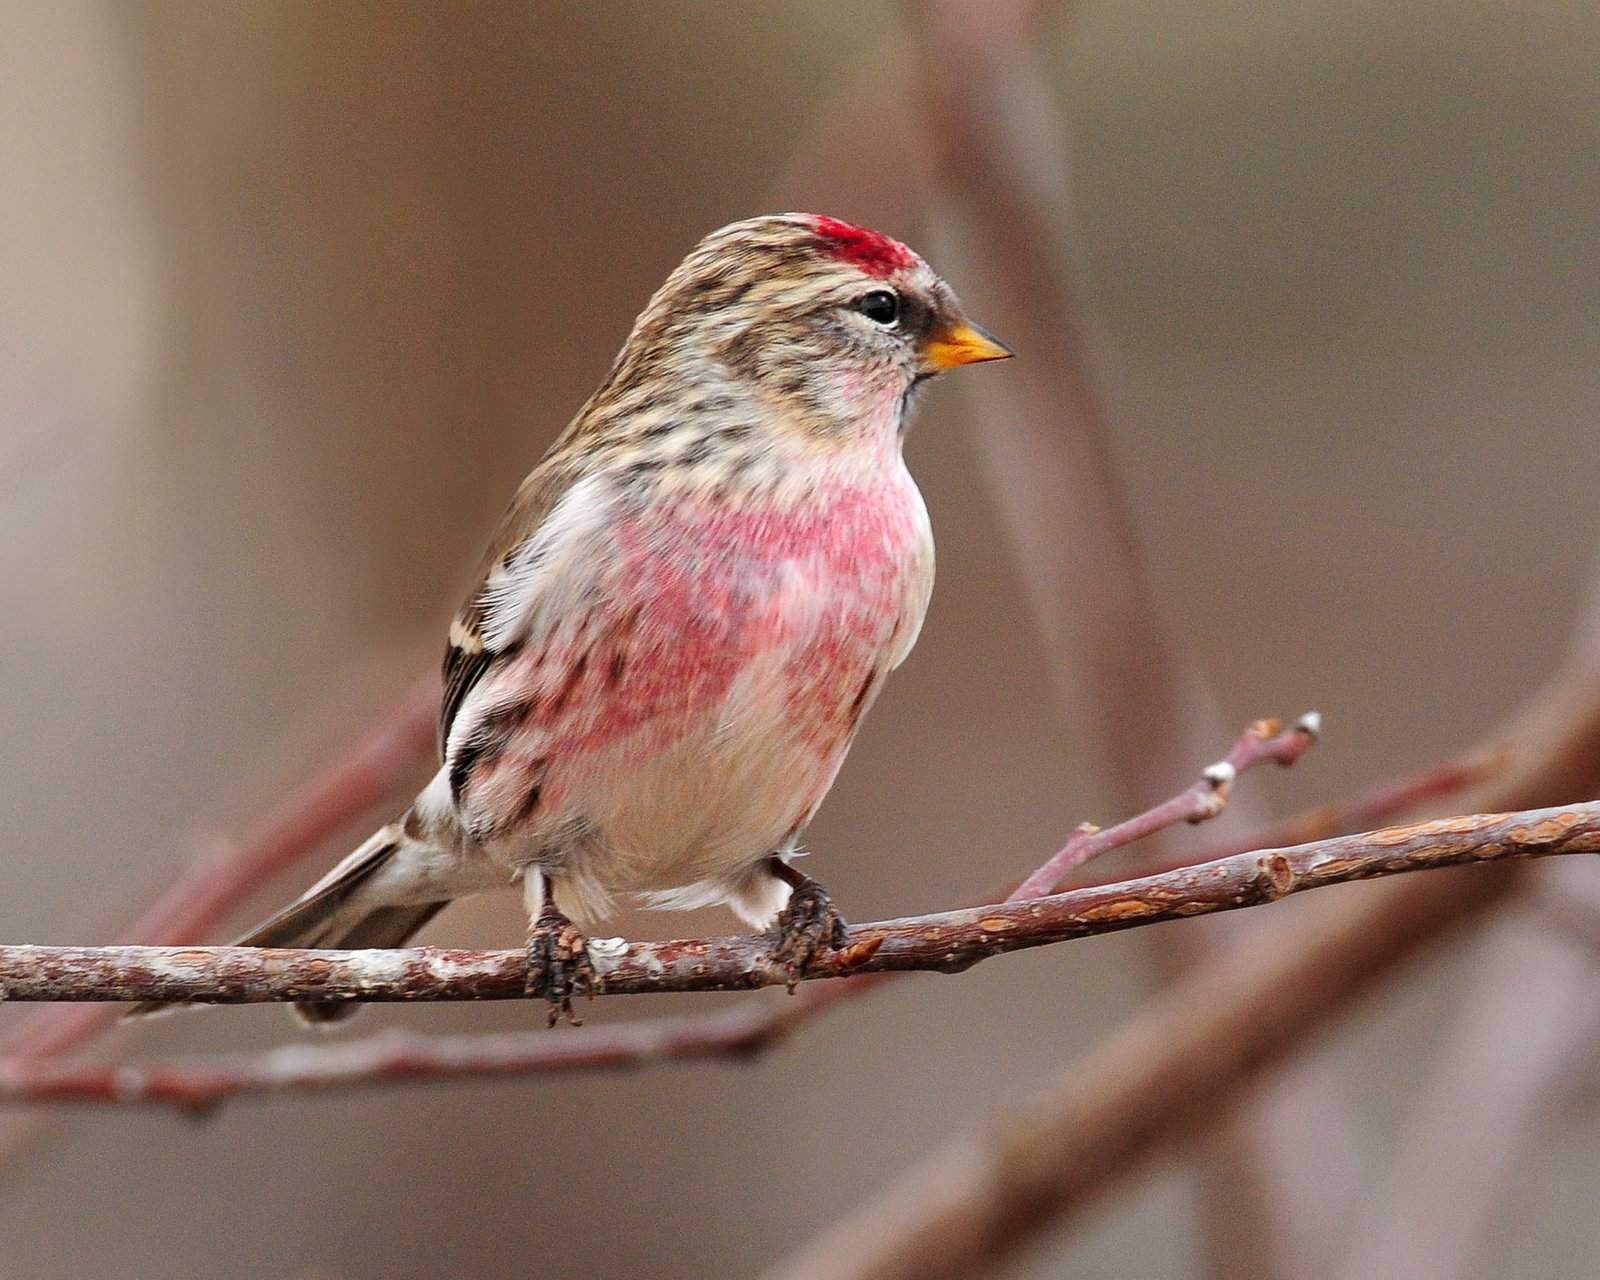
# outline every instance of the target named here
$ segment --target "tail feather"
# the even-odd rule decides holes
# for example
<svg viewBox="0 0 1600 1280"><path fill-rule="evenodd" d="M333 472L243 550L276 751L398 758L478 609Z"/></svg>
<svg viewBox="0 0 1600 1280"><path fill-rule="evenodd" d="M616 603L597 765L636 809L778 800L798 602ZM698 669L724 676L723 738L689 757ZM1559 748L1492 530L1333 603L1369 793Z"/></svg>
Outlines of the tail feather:
<svg viewBox="0 0 1600 1280"><path fill-rule="evenodd" d="M401 946L448 904L449 899L415 904L362 903L361 892L390 861L407 839L396 824L380 830L296 901L235 941L234 946L333 949L387 948ZM354 1002L306 1001L294 1004L294 1012L307 1025L325 1027L346 1021L361 1008ZM182 1006L158 1001L135 1005L125 1016L130 1019L154 1016Z"/></svg>
<svg viewBox="0 0 1600 1280"><path fill-rule="evenodd" d="M346 910L359 893L396 853L405 838L394 825L379 830L302 896L239 939L232 945L261 947L334 948L350 924Z"/></svg>

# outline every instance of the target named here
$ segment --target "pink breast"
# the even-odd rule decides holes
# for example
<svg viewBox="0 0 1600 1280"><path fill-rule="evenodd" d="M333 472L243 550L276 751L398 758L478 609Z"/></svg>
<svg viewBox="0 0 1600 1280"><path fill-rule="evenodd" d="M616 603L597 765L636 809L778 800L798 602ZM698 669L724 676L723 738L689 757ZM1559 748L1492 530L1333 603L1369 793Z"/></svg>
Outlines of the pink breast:
<svg viewBox="0 0 1600 1280"><path fill-rule="evenodd" d="M754 669L778 687L739 686L743 695L775 708L771 732L805 745L818 761L820 788L825 791L900 620L905 576L920 531L913 506L892 488L888 494L853 489L796 511L757 514L694 498L626 518L613 528L617 551L588 610L563 622L542 649L525 652L494 675L485 705L521 704L503 751L476 773L473 806L510 814L524 803L529 777L544 777L541 808L560 810L567 785L586 771L581 761L601 752L609 768L648 757L713 714L722 715L737 681Z"/></svg>
<svg viewBox="0 0 1600 1280"><path fill-rule="evenodd" d="M821 731L853 700L896 627L914 524L902 503L868 491L853 490L796 511L760 514L697 501L682 502L667 516L629 523L618 529L621 589L639 611L637 633L629 647L638 659L635 678L618 690L622 721L635 721L677 705L686 710L724 696L733 679L753 660L776 648L788 652L786 704L795 727Z"/></svg>

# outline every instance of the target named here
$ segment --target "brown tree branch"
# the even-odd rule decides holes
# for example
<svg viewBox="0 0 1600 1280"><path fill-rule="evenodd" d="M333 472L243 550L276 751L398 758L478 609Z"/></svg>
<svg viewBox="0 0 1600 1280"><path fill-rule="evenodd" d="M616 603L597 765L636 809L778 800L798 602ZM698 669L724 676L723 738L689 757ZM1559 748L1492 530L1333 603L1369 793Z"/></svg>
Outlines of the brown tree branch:
<svg viewBox="0 0 1600 1280"><path fill-rule="evenodd" d="M1431 868L1600 851L1600 802L1567 808L1446 819L1232 857L1117 884L1079 889L1044 898L855 926L842 949L807 968L807 979L905 971L958 972L994 955L1163 921L1248 907L1319 887ZM232 1058L141 1068L11 1065L0 1079L0 1095L10 1100L146 1101L195 1106L242 1094L346 1085L363 1078L390 1079L430 1075L430 1062L444 1075L567 1070L747 1051L779 1034L763 1014L736 1009L692 1027L655 1021L599 1030L572 1046L562 1036L486 1037L478 1050L469 1039L375 1039L362 1048L290 1049L257 1059ZM11 1000L180 1000L232 1003L292 1000L434 1001L523 998L526 967L522 951L468 952L428 948L393 951L326 952L241 948L80 948L0 946L0 987ZM788 975L771 963L767 937L736 937L654 943L594 945L607 994L745 989L783 983Z"/></svg>

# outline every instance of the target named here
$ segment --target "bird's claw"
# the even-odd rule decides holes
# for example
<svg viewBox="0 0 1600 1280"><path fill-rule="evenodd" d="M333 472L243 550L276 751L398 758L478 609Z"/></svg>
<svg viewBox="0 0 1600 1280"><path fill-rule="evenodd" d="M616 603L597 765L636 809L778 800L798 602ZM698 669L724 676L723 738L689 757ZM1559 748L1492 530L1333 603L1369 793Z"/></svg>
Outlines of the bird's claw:
<svg viewBox="0 0 1600 1280"><path fill-rule="evenodd" d="M806 876L794 888L778 923L778 943L771 958L785 973L787 990L792 994L808 966L825 951L837 951L846 944L847 925L834 906L826 890L814 880Z"/></svg>
<svg viewBox="0 0 1600 1280"><path fill-rule="evenodd" d="M546 908L528 935L525 989L529 997L546 999L548 1003L548 1025L553 1028L562 1017L573 1026L582 1025L573 1008L573 998L580 995L592 999L601 987L601 980L589 957L586 938L568 918L557 910Z"/></svg>

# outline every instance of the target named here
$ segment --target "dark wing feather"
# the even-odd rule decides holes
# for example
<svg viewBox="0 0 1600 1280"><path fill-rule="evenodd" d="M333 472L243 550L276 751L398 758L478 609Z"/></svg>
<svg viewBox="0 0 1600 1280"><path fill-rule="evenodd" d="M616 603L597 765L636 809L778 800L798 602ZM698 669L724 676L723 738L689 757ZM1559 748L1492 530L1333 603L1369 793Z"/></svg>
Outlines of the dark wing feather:
<svg viewBox="0 0 1600 1280"><path fill-rule="evenodd" d="M452 724L468 694L501 654L488 647L482 633L487 609L486 589L490 575L536 532L561 497L577 478L574 455L559 444L523 482L493 537L481 563L476 586L453 622L443 666L444 696L440 715L438 741L440 756L444 758Z"/></svg>
<svg viewBox="0 0 1600 1280"><path fill-rule="evenodd" d="M444 757L450 729L464 699L490 665L494 655L485 650L470 652L452 639L447 651L444 663L444 694L439 721L438 742L440 757ZM452 636L459 634L453 629Z"/></svg>

